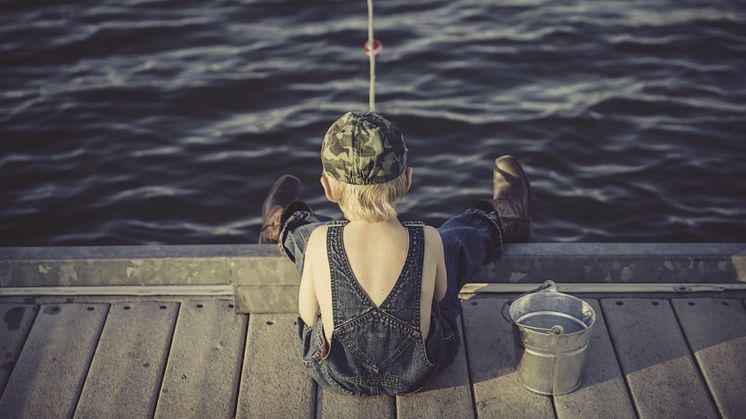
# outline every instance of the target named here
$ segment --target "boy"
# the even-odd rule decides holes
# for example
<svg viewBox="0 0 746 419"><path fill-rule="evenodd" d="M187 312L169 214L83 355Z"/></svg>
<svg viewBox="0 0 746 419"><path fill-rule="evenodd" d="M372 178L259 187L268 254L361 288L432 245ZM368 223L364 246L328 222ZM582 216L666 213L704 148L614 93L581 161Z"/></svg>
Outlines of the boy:
<svg viewBox="0 0 746 419"><path fill-rule="evenodd" d="M346 220L336 221L314 213L300 198L301 187L298 178L283 176L277 181L264 204L264 223L259 243L279 242L282 250L295 264L301 278L299 301L298 333L303 345L303 360L307 373L322 386L344 394L374 394L397 395L417 391L434 375L451 363L459 347L456 323L460 310L458 291L476 269L500 256L503 242L528 241L530 230L528 212L530 188L520 163L509 155L497 158L493 173L494 199L481 201L463 213L448 220L437 230L420 222L398 222L396 204L410 188L413 170L406 165L407 149L401 132L396 125L375 113L347 113L334 123L324 137L321 155L323 172L320 180L328 200L340 206Z"/></svg>

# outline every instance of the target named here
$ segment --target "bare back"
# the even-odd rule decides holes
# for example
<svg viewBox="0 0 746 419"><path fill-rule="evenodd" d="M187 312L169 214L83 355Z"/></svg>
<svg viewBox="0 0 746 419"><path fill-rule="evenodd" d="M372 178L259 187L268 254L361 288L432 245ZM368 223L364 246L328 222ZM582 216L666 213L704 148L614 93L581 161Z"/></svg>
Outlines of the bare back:
<svg viewBox="0 0 746 419"><path fill-rule="evenodd" d="M354 275L360 286L374 305L378 306L386 299L398 279L406 260L409 244L408 230L399 223L383 223L371 224L350 222L344 227L343 234L344 249ZM327 340L331 339L335 325L333 324L330 270L326 249L327 226L321 226L312 233L306 252L306 269L310 267L316 296L323 324L324 334ZM425 226L425 244L422 277L420 313L420 325L424 341L428 336L431 317L432 303L436 285L436 271L443 256L439 233L434 228Z"/></svg>

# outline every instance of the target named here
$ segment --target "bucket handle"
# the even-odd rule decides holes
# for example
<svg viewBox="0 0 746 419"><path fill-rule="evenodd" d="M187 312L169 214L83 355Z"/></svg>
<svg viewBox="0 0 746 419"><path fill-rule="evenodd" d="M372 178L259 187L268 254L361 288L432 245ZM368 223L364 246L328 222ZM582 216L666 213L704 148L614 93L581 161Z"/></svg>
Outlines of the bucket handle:
<svg viewBox="0 0 746 419"><path fill-rule="evenodd" d="M508 312L510 306L518 299L524 296L546 290L550 292L557 292L558 290L555 282L551 280L547 280L538 287L529 291L525 292L509 301L506 301L501 308L501 314L506 321L512 325L517 323L511 319ZM564 334L564 329L560 326L556 326L550 329L541 328L527 325L522 325L523 327L536 330L538 331L547 332L558 335Z"/></svg>

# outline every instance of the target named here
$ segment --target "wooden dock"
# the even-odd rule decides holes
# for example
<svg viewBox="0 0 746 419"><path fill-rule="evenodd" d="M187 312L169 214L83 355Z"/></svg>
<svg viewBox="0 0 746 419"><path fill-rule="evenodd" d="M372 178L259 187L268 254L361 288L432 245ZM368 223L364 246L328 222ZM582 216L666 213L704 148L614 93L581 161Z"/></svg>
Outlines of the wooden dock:
<svg viewBox="0 0 746 419"><path fill-rule="evenodd" d="M513 343L509 326L498 313L507 296L481 296L462 302L462 346L453 364L419 393L398 397L357 397L340 395L319 389L303 372L294 314L234 314L233 300L220 297L0 297L0 418L109 418L113 417L202 418L206 417L297 418L315 417L436 418L577 418L746 417L746 302L742 294L719 297L679 296L667 297L639 294L632 296L602 295L588 300L598 312L581 387L573 393L553 397L534 394L524 389L515 379Z"/></svg>

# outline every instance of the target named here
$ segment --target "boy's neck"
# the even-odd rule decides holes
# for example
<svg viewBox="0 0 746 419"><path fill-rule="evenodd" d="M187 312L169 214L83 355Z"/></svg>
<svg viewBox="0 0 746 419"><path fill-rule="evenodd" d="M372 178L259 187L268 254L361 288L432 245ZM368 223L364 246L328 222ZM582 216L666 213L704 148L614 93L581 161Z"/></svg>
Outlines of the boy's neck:
<svg viewBox="0 0 746 419"><path fill-rule="evenodd" d="M401 227L401 222L396 218L391 219L383 221L375 222L370 222L362 220L349 220L348 225L351 225L362 228L376 228L397 227Z"/></svg>

